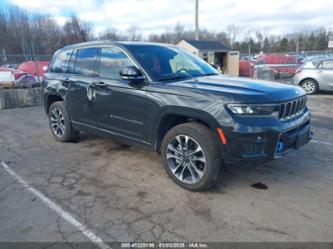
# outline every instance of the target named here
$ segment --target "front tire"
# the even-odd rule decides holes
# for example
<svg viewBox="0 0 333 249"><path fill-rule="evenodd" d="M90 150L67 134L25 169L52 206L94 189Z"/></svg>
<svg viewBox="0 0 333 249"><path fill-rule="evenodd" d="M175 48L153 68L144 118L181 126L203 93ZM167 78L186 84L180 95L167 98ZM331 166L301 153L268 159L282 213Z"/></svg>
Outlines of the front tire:
<svg viewBox="0 0 333 249"><path fill-rule="evenodd" d="M49 116L49 123L51 131L56 140L62 142L74 142L78 140L79 135L79 131L73 129L70 118L66 109L63 101L58 101L53 103L52 103L49 109L48 118Z"/></svg>
<svg viewBox="0 0 333 249"><path fill-rule="evenodd" d="M317 93L319 89L318 84L315 80L311 79L307 79L303 81L302 81L300 85L306 92L306 93L310 95L315 94Z"/></svg>
<svg viewBox="0 0 333 249"><path fill-rule="evenodd" d="M196 191L205 190L212 187L216 183L218 176L218 172L221 166L221 161L217 144L211 131L209 128L199 123L192 122L178 125L168 131L163 140L161 148L161 152L164 166L168 174L177 184L186 189Z"/></svg>

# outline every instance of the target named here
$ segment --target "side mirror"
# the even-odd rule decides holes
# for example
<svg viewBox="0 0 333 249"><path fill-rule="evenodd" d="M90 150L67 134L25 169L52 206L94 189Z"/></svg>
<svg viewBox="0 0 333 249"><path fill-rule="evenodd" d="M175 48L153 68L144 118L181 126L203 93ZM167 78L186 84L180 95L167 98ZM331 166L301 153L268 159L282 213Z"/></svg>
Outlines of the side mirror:
<svg viewBox="0 0 333 249"><path fill-rule="evenodd" d="M142 74L137 68L133 66L128 66L130 67L125 67L120 71L120 75L122 79L126 80L137 81L143 81L145 78Z"/></svg>

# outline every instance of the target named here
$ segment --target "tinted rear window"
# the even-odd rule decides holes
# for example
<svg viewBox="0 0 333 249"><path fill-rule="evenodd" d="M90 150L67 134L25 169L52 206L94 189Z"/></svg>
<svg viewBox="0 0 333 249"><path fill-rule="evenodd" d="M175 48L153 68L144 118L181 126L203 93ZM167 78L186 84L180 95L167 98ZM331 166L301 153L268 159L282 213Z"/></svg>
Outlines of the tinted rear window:
<svg viewBox="0 0 333 249"><path fill-rule="evenodd" d="M98 48L87 48L83 49L79 49L76 54L76 57L74 69L74 73L89 75L93 74L95 71L95 65L99 50Z"/></svg>
<svg viewBox="0 0 333 249"><path fill-rule="evenodd" d="M50 69L51 72L63 73L67 72L69 62L72 52L72 50L64 50L66 51L62 51L58 54L56 56L52 65Z"/></svg>

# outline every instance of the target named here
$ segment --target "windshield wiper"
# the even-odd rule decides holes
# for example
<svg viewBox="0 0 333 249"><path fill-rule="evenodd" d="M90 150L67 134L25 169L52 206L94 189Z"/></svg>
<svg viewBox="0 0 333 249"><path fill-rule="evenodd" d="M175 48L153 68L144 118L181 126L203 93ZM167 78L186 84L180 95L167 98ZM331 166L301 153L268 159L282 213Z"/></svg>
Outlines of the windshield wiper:
<svg viewBox="0 0 333 249"><path fill-rule="evenodd" d="M207 76L218 75L220 74L214 73L209 73L201 75L202 76Z"/></svg>

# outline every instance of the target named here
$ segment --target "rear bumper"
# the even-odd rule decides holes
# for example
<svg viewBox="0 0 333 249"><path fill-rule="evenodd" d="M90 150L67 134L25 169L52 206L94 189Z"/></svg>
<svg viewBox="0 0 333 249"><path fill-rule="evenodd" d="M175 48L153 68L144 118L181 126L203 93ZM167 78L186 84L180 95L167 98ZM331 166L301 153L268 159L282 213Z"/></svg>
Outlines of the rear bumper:
<svg viewBox="0 0 333 249"><path fill-rule="evenodd" d="M267 161L283 157L288 152L299 149L310 141L312 137L312 133L310 125L310 114L307 109L301 116L286 122L279 121L273 122L274 121L269 122L263 119L252 120L249 122L236 123L233 127L223 127L227 140L227 144L221 146L223 147L221 151L224 161L228 163L232 163L240 161ZM248 124L245 127L244 124Z"/></svg>

